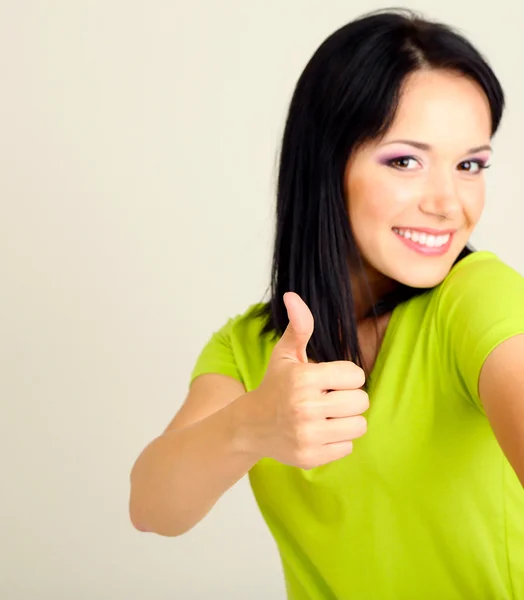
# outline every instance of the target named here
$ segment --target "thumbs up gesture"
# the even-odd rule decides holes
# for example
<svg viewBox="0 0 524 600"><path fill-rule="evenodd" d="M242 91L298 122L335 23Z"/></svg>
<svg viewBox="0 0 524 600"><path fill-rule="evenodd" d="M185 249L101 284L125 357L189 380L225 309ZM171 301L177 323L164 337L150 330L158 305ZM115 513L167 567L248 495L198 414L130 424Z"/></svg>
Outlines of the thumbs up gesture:
<svg viewBox="0 0 524 600"><path fill-rule="evenodd" d="M289 292L284 295L284 302L288 313L289 325L274 348L264 377L259 387L251 393L249 414L245 425L253 447L259 456L273 458L282 463L305 469L310 469L336 460L351 453L354 439L364 435L367 429L367 421L362 415L369 407L368 393L361 389L365 382L365 373L359 366L349 361L338 361L322 363L308 363L306 348L314 330L314 319L310 310L297 293Z"/></svg>

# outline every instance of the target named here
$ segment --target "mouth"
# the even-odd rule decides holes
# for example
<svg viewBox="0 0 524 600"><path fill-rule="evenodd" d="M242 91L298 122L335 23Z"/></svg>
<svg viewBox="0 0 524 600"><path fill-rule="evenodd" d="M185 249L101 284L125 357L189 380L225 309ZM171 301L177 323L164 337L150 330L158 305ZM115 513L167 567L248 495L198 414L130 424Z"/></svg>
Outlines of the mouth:
<svg viewBox="0 0 524 600"><path fill-rule="evenodd" d="M396 236L409 248L423 255L440 256L446 253L451 246L456 230L447 230L417 229L401 228L393 227L392 229Z"/></svg>

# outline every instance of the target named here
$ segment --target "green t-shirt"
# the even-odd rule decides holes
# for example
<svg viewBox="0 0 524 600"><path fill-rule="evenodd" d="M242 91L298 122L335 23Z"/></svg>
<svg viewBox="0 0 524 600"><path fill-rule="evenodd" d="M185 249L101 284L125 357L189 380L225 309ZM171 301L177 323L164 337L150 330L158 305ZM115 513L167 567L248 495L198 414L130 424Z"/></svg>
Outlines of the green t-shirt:
<svg viewBox="0 0 524 600"><path fill-rule="evenodd" d="M262 514L278 545L290 600L524 600L524 489L500 448L485 415L478 394L479 373L484 360L497 345L516 334L524 333L524 277L488 251L473 253L455 265L441 285L398 306L393 312L372 373L367 434L355 441L352 455L307 471L264 458L249 471L250 484ZM243 314L231 319L213 335L197 361L190 381L201 373L216 372L241 380L248 392L260 385L276 339L261 335L262 319L253 317L254 304Z"/></svg>

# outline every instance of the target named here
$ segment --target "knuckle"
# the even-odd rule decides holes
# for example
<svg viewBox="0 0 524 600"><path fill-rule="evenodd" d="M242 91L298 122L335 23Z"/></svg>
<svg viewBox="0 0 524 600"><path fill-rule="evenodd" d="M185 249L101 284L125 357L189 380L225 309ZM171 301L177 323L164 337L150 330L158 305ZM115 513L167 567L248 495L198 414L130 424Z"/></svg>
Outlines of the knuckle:
<svg viewBox="0 0 524 600"><path fill-rule="evenodd" d="M359 372L356 374L357 380L359 387L361 387L365 385L366 381L366 375L364 370L359 367Z"/></svg>
<svg viewBox="0 0 524 600"><path fill-rule="evenodd" d="M304 379L302 369L298 368L295 368L290 371L289 376L289 383L292 389L299 389L302 387Z"/></svg>
<svg viewBox="0 0 524 600"><path fill-rule="evenodd" d="M364 390L358 389L360 390L356 390L356 396L358 405L361 409L362 411L366 411L370 406L369 395Z"/></svg>
<svg viewBox="0 0 524 600"><path fill-rule="evenodd" d="M295 429L294 436L295 446L300 453L308 451L309 447L313 440L312 429L306 425L303 424Z"/></svg>
<svg viewBox="0 0 524 600"><path fill-rule="evenodd" d="M299 468L304 470L308 470L313 469L315 465L312 457L309 451L304 450L296 454L295 465Z"/></svg>
<svg viewBox="0 0 524 600"><path fill-rule="evenodd" d="M299 367L292 370L290 374L290 383L293 389L302 389L310 386L312 381L311 376L311 372L303 366L299 366Z"/></svg>
<svg viewBox="0 0 524 600"><path fill-rule="evenodd" d="M354 423L355 431L357 435L364 435L367 431L367 427L368 425L367 420L364 416L360 415L354 417Z"/></svg>
<svg viewBox="0 0 524 600"><path fill-rule="evenodd" d="M352 366L352 370L351 375L354 380L356 386L361 387L365 384L366 380L366 375L364 370L359 366L354 363L350 363Z"/></svg>
<svg viewBox="0 0 524 600"><path fill-rule="evenodd" d="M354 445L352 440L346 440L340 449L337 449L336 454L335 452L334 459L343 458L341 457L347 456L353 452Z"/></svg>
<svg viewBox="0 0 524 600"><path fill-rule="evenodd" d="M315 410L311 405L304 402L297 402L292 404L290 409L291 411L292 420L299 423L312 421L315 417Z"/></svg>
<svg viewBox="0 0 524 600"><path fill-rule="evenodd" d="M344 381L353 389L358 389L363 387L366 381L366 376L364 370L356 364L350 361L346 361L338 363L337 368L338 376Z"/></svg>

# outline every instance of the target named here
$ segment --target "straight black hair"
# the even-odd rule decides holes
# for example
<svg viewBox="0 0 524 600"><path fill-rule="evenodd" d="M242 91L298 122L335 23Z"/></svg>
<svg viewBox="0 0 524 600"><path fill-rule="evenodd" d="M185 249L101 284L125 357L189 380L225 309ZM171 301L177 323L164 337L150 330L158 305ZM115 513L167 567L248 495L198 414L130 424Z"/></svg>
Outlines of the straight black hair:
<svg viewBox="0 0 524 600"><path fill-rule="evenodd" d="M296 85L289 108L281 145L277 189L276 226L269 299L257 313L265 318L263 333L281 335L289 323L283 299L284 292L291 291L298 293L310 308L314 317L315 328L307 349L308 357L316 362L350 360L364 368L357 333L357 321L350 272L361 274L370 295L370 286L364 274L362 258L352 233L343 188L344 171L351 153L361 144L381 137L390 127L397 111L402 85L408 75L420 69L447 69L466 76L480 84L490 103L492 137L499 127L505 103L502 87L487 62L468 40L449 26L424 19L419 13L406 9L384 9L368 13L338 29L323 42L307 64ZM394 292L379 300L370 297L372 308L367 316L377 318L410 298L426 292L428 288L414 288L399 283ZM467 244L454 264L475 250Z"/></svg>

